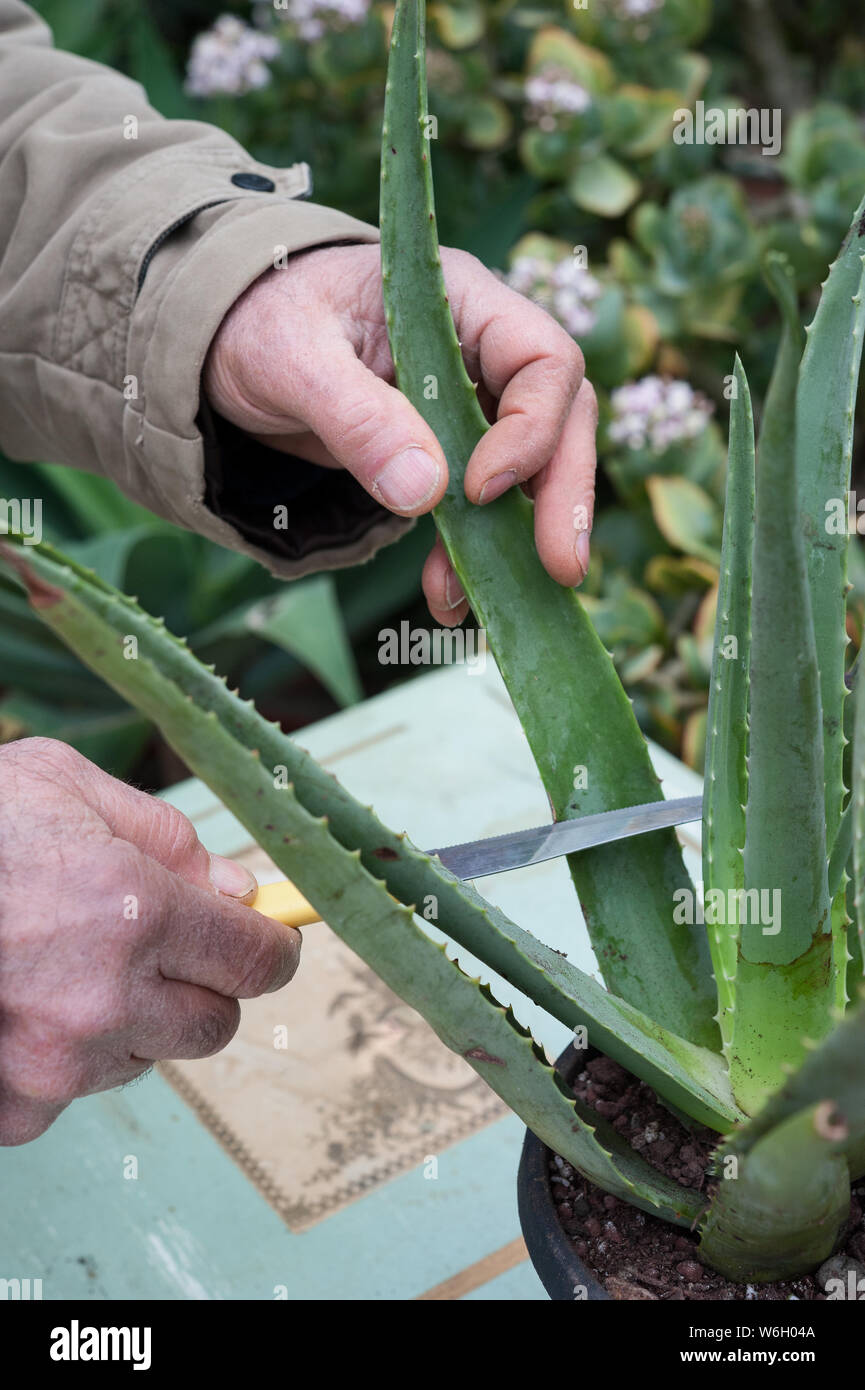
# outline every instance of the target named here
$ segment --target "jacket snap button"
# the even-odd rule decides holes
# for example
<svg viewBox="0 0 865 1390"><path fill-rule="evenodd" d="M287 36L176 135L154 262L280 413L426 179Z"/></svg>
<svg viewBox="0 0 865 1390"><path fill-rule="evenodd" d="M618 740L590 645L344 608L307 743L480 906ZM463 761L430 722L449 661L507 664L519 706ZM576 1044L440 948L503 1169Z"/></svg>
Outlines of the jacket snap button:
<svg viewBox="0 0 865 1390"><path fill-rule="evenodd" d="M264 192L275 192L275 183L270 179L253 172L240 172L231 177L232 184L245 189Z"/></svg>

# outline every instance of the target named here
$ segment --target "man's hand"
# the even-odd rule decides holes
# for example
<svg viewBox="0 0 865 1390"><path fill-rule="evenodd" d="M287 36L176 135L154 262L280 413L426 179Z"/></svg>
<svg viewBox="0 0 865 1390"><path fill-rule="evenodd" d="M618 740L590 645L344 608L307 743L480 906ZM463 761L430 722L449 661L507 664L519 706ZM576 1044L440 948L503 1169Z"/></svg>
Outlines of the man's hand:
<svg viewBox="0 0 865 1390"><path fill-rule="evenodd" d="M396 388L385 326L378 246L354 245L317 249L293 256L285 268L269 270L236 302L221 325L205 363L204 384L209 401L220 414L266 444L325 466L347 468L388 510L408 516L429 512L445 494L448 466L438 441L416 410ZM594 490L596 405L579 348L555 319L506 286L469 254L445 249L442 259L450 303L470 377L479 383L479 400L493 426L478 444L466 469L465 490L470 501L483 505L518 483L535 501L535 543L544 566L559 583L576 586L584 578L589 558L589 530L575 530L575 507L591 520ZM439 540L424 567L424 590L434 619L448 626L461 622L469 608Z"/></svg>
<svg viewBox="0 0 865 1390"><path fill-rule="evenodd" d="M188 819L171 806L114 780L67 746L49 739L27 739L0 748L0 1144L21 1144L41 1135L72 1099L131 1081L158 1059L206 1057L228 1044L241 1017L237 1001L283 987L293 976L299 962L300 935L245 906L257 887L247 870L206 852Z"/></svg>

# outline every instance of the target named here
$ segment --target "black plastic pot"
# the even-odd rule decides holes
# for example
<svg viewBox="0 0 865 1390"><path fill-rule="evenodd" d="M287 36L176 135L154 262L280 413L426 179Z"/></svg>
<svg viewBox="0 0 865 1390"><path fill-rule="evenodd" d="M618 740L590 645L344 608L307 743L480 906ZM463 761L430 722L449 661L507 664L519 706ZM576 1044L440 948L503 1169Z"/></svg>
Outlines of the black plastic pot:
<svg viewBox="0 0 865 1390"><path fill-rule="evenodd" d="M578 1257L557 1216L549 1174L552 1151L528 1130L523 1145L518 1177L518 1205L522 1231L532 1263L551 1300L573 1302L577 1296L575 1289L587 1291L579 1297L593 1301L608 1300L610 1296ZM557 1060L556 1067L566 1083L598 1053L593 1050L576 1050L571 1044Z"/></svg>

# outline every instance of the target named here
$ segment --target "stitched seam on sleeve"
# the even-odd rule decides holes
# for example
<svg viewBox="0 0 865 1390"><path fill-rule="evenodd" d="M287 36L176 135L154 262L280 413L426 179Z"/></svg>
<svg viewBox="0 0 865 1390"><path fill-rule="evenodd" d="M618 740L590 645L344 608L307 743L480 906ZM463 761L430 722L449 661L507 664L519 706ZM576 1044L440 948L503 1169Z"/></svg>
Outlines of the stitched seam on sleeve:
<svg viewBox="0 0 865 1390"><path fill-rule="evenodd" d="M199 169L210 165L215 170L223 166L262 169L268 168L251 160L242 150L211 150L183 144L137 160L137 166L113 178L79 228L66 263L52 353L59 363L73 362L94 339L80 340L77 331L85 291L92 293L91 279L93 248L99 244L99 234L111 207L130 194L141 183L172 164ZM109 349L112 368L117 371L122 363L128 320L135 303L137 278L135 270L162 229L163 217L155 228L151 220L129 246L120 268L126 287L126 298L115 298L116 318L108 331L113 339ZM183 211L195 215L197 202L210 196L203 186L174 210L173 217L180 217ZM261 200L265 196L257 191L236 189L228 197L233 202ZM277 184L276 193L265 195L269 200L293 202L295 197ZM282 169L269 169L278 176L292 174L299 166L295 164Z"/></svg>

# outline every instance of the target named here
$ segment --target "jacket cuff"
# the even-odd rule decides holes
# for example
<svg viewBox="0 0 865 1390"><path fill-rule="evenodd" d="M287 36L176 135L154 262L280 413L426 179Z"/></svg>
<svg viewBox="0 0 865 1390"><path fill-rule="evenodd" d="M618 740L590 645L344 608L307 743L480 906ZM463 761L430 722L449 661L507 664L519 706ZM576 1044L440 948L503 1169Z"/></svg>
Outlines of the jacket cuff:
<svg viewBox="0 0 865 1390"><path fill-rule="evenodd" d="M168 232L139 271L141 290L132 316L127 355L127 380L133 381L134 397L125 402L123 416L125 490L153 511L223 545L251 555L279 578L296 578L313 571L360 563L410 528L413 520L394 516L374 502L350 476L331 470L315 470L315 483L306 463L258 444L213 415L200 398L200 379L207 351L227 311L250 284L273 265L277 250L289 254L331 242L377 242L378 229L339 212L275 192L212 205ZM300 478L310 485L295 489Z"/></svg>
<svg viewBox="0 0 865 1390"><path fill-rule="evenodd" d="M368 559L380 527L391 517L347 471L323 467L254 440L203 402L198 421L203 440L205 464L205 505L218 518L233 528L249 547L267 554L273 572L300 574L310 570L337 567ZM404 519L403 530L413 524L413 519Z"/></svg>

